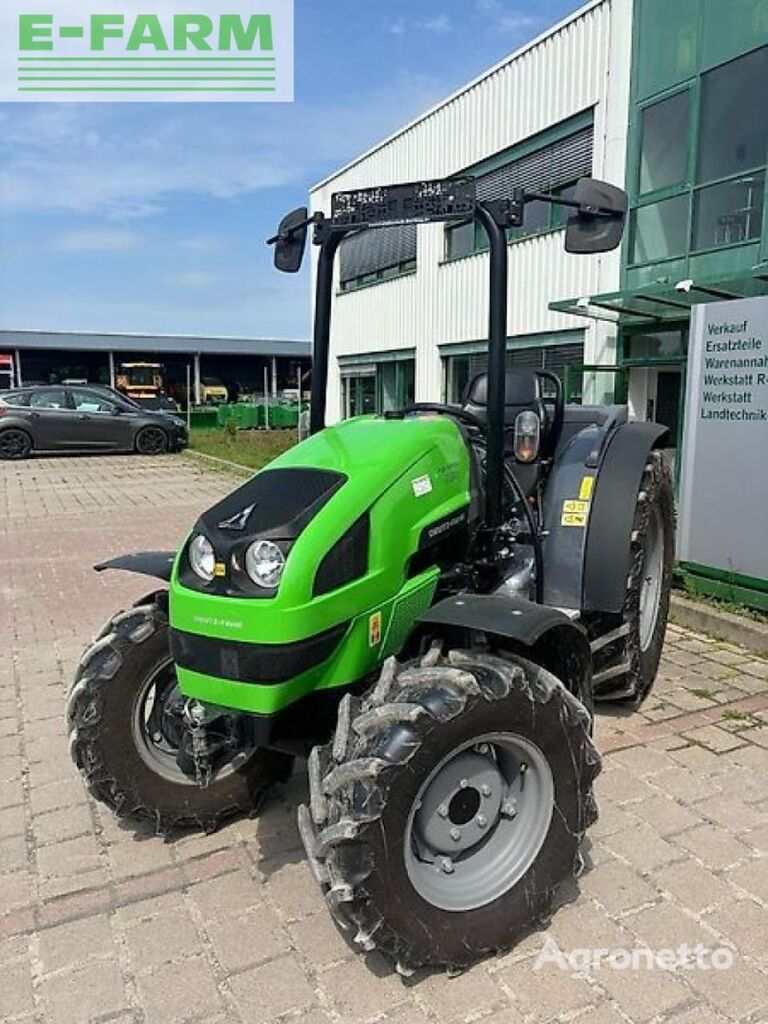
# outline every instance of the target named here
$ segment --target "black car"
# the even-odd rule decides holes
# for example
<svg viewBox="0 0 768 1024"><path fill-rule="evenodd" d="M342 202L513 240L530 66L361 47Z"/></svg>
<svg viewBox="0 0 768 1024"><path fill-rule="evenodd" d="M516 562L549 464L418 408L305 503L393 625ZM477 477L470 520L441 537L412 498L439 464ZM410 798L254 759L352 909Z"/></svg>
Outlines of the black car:
<svg viewBox="0 0 768 1024"><path fill-rule="evenodd" d="M183 449L189 443L185 422L176 416L144 409L110 389L84 386L46 385L0 392L0 459L23 459L33 452L88 451L135 451L148 456Z"/></svg>

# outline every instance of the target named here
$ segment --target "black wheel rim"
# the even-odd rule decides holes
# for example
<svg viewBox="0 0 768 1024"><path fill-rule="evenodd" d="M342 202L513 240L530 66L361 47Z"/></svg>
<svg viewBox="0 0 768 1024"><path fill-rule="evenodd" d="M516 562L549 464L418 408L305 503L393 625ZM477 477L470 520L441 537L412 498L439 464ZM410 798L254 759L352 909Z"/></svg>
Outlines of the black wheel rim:
<svg viewBox="0 0 768 1024"><path fill-rule="evenodd" d="M165 432L159 428L151 427L145 429L140 433L138 441L138 449L143 454L153 455L163 453L167 450L168 442Z"/></svg>
<svg viewBox="0 0 768 1024"><path fill-rule="evenodd" d="M0 453L5 458L21 458L26 454L29 444L27 436L21 431L17 430L7 430L0 435Z"/></svg>
<svg viewBox="0 0 768 1024"><path fill-rule="evenodd" d="M180 732L188 737L191 731L189 726L183 723L181 718L184 701L178 686L173 662L169 659L161 664L147 679L137 695L132 716L132 735L135 746L141 758L150 769L170 782L196 787L197 783L192 766L186 772L180 765L180 749L177 737ZM225 755L218 758L207 784L219 781L244 766L253 754L255 748L233 747ZM175 719L174 726L176 736L172 735L168 727L169 715ZM186 761L191 760L187 754Z"/></svg>

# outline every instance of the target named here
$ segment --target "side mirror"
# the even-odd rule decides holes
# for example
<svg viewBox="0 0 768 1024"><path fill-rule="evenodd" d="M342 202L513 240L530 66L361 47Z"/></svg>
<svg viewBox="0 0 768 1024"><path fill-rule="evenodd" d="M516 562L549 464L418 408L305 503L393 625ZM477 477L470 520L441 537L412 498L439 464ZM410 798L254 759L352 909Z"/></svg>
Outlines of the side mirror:
<svg viewBox="0 0 768 1024"><path fill-rule="evenodd" d="M295 273L300 270L306 246L308 226L308 210L304 207L295 210L284 217L280 223L277 235L274 240L275 248L274 264L279 271L289 273Z"/></svg>
<svg viewBox="0 0 768 1024"><path fill-rule="evenodd" d="M580 208L568 220L564 249L571 254L593 254L611 251L618 247L623 236L628 206L628 196L622 189L604 182L589 178L581 178L576 185L572 199Z"/></svg>

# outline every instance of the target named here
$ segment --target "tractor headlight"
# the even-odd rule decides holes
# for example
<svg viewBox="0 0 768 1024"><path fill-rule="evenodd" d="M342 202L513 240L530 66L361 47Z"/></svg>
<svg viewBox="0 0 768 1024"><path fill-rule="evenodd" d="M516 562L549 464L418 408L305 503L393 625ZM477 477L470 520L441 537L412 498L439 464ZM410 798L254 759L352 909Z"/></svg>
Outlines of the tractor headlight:
<svg viewBox="0 0 768 1024"><path fill-rule="evenodd" d="M197 576L206 582L210 582L214 579L216 558L212 544L204 535L198 534L192 541L189 547L189 560L191 567Z"/></svg>
<svg viewBox="0 0 768 1024"><path fill-rule="evenodd" d="M285 566L285 556L278 546L271 541L259 540L250 545L245 554L245 566L247 574L254 583L266 589L273 589L278 586Z"/></svg>
<svg viewBox="0 0 768 1024"><path fill-rule="evenodd" d="M539 454L541 425L538 415L532 411L527 410L518 414L515 421L514 434L514 453L517 460L522 463L529 463L534 461Z"/></svg>

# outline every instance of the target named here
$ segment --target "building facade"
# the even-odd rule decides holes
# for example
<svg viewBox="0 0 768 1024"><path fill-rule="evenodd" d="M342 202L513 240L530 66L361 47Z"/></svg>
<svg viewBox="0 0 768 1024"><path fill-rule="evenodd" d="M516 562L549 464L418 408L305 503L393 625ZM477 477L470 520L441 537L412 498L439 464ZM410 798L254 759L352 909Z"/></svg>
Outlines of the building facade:
<svg viewBox="0 0 768 1024"><path fill-rule="evenodd" d="M628 394L633 414L669 425L673 448L681 444L691 305L768 294L768 205L765 201L768 154L768 0L683 0L671 5L664 0L634 0L628 147L624 183L630 197L631 214L623 250L619 286L614 292L579 294L550 304L552 309L610 322L617 328L616 388Z"/></svg>
<svg viewBox="0 0 768 1024"><path fill-rule="evenodd" d="M481 198L504 197L515 184L567 194L577 179L585 174L621 182L626 162L631 6L627 0L596 0L313 189L311 209L329 212L332 193L372 185L463 175L476 177ZM424 225L387 228L350 238L341 245L334 302L328 408L329 419L395 407L407 401L458 400L468 379L484 365L488 314L488 258L482 234L471 226ZM619 287L621 270L619 253L584 259L563 252L563 209L534 203L527 208L525 228L510 233L509 363L558 370L614 360L618 333L613 325L548 309L551 298L609 291ZM575 372L568 374L572 395L581 394L581 377Z"/></svg>
<svg viewBox="0 0 768 1024"><path fill-rule="evenodd" d="M696 303L767 293L768 289L768 204L764 202L768 145L768 0L596 0L311 190L312 209L328 212L333 192L374 185L468 174L475 177L481 198L505 196L514 185L566 194L577 178L588 174L626 187L632 207L624 245L614 253L591 257L568 256L563 249L564 218L557 208L532 203L523 229L510 233L509 364L552 368L564 378L570 401L629 401L632 414L669 425L672 448L680 442L690 309ZM409 401L458 401L468 379L485 366L488 258L481 234L472 228L431 224L384 229L350 238L342 245L334 304L328 410L329 420L394 407Z"/></svg>

